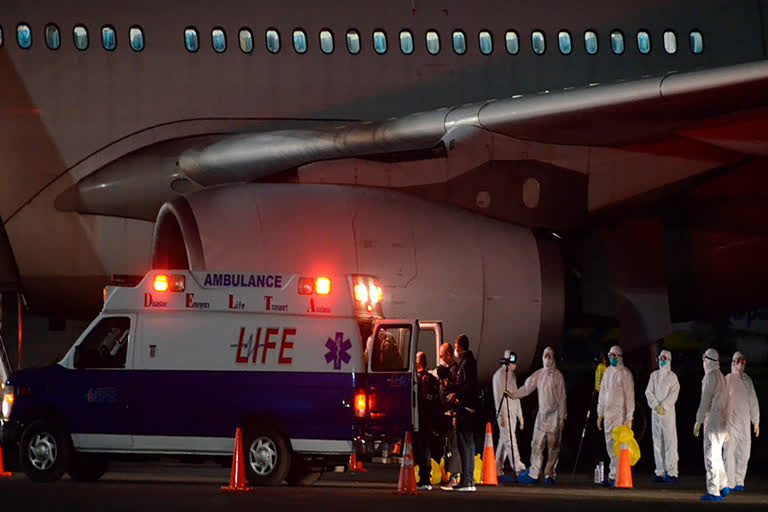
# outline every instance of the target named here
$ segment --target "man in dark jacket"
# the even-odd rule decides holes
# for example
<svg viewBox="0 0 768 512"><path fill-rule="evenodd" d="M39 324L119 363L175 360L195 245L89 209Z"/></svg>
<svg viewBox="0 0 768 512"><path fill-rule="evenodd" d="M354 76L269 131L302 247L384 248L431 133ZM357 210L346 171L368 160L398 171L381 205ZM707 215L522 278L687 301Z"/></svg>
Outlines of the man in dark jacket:
<svg viewBox="0 0 768 512"><path fill-rule="evenodd" d="M457 419L457 429L459 450L462 463L461 480L454 490L461 491L476 491L473 480L475 451L474 430L478 408L478 388L477 365L474 356L468 347L468 339L466 335L462 334L455 339L455 354L459 361L455 383L448 386L449 400L455 407Z"/></svg>
<svg viewBox="0 0 768 512"><path fill-rule="evenodd" d="M419 468L418 490L431 490L431 461L430 446L433 429L436 425L441 409L439 394L439 385L437 379L427 371L427 360L424 352L418 352L415 359L417 374L418 406L418 431L414 433L414 451L415 461Z"/></svg>

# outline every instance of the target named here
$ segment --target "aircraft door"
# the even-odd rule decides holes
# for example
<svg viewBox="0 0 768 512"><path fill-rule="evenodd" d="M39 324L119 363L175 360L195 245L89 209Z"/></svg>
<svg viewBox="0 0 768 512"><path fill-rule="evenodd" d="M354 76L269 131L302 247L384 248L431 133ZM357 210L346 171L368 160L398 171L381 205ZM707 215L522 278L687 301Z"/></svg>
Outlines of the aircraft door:
<svg viewBox="0 0 768 512"><path fill-rule="evenodd" d="M374 325L372 341L366 351L368 358L368 386L369 414L368 429L370 434L401 437L406 430L411 430L418 425L418 414L416 390L415 357L418 334L418 322L409 320L379 320Z"/></svg>

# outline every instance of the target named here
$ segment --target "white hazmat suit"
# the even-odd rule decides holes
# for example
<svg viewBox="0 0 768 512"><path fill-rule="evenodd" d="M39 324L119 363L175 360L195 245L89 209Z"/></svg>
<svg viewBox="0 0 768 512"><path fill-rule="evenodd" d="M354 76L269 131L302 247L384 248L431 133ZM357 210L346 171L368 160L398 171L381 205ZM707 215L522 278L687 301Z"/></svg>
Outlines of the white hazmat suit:
<svg viewBox="0 0 768 512"><path fill-rule="evenodd" d="M614 453L614 441L610 433L615 426L627 425L631 428L635 405L634 390L634 382L631 372L623 365L623 353L620 347L614 345L609 352L610 365L604 372L600 387L597 412L598 416L598 429L604 428L606 447L610 459L609 472L609 480L615 480L617 469L617 459Z"/></svg>
<svg viewBox="0 0 768 512"><path fill-rule="evenodd" d="M667 475L671 477L678 477L678 456L675 407L678 398L680 387L678 379L675 373L671 371L671 352L662 349L659 359L659 369L652 372L645 393L648 404L652 411L652 433L655 463L655 476L660 477Z"/></svg>
<svg viewBox="0 0 768 512"><path fill-rule="evenodd" d="M728 486L732 489L743 490L744 484L751 447L751 436L750 427L752 426L756 435L759 435L759 406L754 386L750 377L744 371L746 362L740 351L733 354L731 372L725 378L729 404L728 419L728 427L729 439L725 446L725 463L728 480Z"/></svg>
<svg viewBox="0 0 768 512"><path fill-rule="evenodd" d="M561 442L562 431L566 417L566 395L563 374L556 368L553 349L548 347L544 350L543 359L543 367L532 374L517 392L509 395L514 399L527 396L538 389L538 400L539 408L535 422L531 447L531 465L528 476L535 481L540 475L545 443L548 448L548 458L544 472L545 478L552 480L547 483L554 483Z"/></svg>
<svg viewBox="0 0 768 512"><path fill-rule="evenodd" d="M504 460L508 459L510 465L516 474L524 471L526 467L521 460L516 438L516 429L519 421L522 430L524 424L521 406L519 399L504 399L505 392L514 393L518 390L515 371L516 365L512 363L500 367L494 374L492 380L494 399L498 413L497 419L500 435L499 444L496 454L496 465L498 476L503 475ZM508 361L511 351L507 349L504 354L504 359ZM503 399L502 409L498 408Z"/></svg>
<svg viewBox="0 0 768 512"><path fill-rule="evenodd" d="M705 373L702 383L701 401L696 416L696 422L694 428L694 435L698 437L702 423L704 427L703 451L706 474L706 482L707 494L701 498L706 499L708 495L712 497L720 497L720 490L727 487L727 477L722 457L723 445L727 439L727 393L725 379L720 370L718 352L711 348L706 350L702 360Z"/></svg>

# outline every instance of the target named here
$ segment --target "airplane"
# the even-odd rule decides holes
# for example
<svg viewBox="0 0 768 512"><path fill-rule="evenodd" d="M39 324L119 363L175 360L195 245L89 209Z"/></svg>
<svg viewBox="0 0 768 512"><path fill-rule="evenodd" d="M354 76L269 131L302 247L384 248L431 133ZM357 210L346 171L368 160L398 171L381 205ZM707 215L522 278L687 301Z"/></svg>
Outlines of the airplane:
<svg viewBox="0 0 768 512"><path fill-rule="evenodd" d="M77 2L5 0L0 6L0 202L0 290L23 297L28 361L62 348L53 331L26 325L91 318L101 305L101 288L115 275L141 275L154 266L218 270L266 269L317 272L329 269L377 274L388 293L384 298L386 315L444 319L446 340L466 331L486 381L506 347L517 351L522 373L530 369L547 344L557 347L564 327L588 318L617 318L628 347L645 347L664 336L672 322L760 307L768 277L760 257L766 248L766 137L768 2L618 1L559 2L424 0L284 0L280 2L82 1Z"/></svg>

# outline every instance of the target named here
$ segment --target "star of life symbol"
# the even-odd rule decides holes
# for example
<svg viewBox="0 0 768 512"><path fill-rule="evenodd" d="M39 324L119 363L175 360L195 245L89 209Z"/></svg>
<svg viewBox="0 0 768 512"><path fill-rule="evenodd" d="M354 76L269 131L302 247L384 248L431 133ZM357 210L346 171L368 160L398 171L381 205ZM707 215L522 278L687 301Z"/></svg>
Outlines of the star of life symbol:
<svg viewBox="0 0 768 512"><path fill-rule="evenodd" d="M351 361L351 357L348 352L352 345L350 338L344 339L343 332L336 332L335 339L328 338L325 345L328 351L325 355L326 364L333 362L335 371L341 369L342 363L347 364Z"/></svg>

